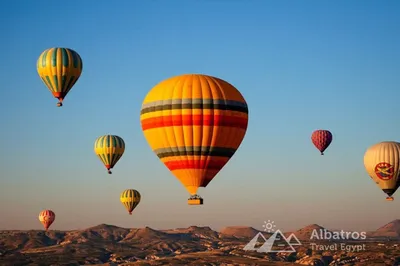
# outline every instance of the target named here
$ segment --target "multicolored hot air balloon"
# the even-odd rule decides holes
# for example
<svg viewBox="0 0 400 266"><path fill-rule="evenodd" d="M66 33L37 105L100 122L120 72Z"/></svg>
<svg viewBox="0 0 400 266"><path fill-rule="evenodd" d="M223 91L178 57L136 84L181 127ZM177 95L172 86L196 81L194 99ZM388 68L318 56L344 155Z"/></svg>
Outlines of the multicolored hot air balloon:
<svg viewBox="0 0 400 266"><path fill-rule="evenodd" d="M62 102L68 93L80 77L83 67L82 60L79 54L73 50L66 48L60 48L56 47L45 50L39 57L37 64L37 70L40 77L45 84L52 93L54 97L58 99L59 101L57 105L58 107L62 106Z"/></svg>
<svg viewBox="0 0 400 266"><path fill-rule="evenodd" d="M364 165L366 170L369 175L375 182L383 192L388 195L387 200L392 202L393 198L392 196L400 185L400 143L392 141L386 141L374 145L368 148L364 156Z"/></svg>
<svg viewBox="0 0 400 266"><path fill-rule="evenodd" d="M120 198L121 203L123 204L128 211L131 216L132 214L132 212L137 206L140 203L141 199L141 195L137 190L131 189L127 189L121 193Z"/></svg>
<svg viewBox="0 0 400 266"><path fill-rule="evenodd" d="M39 220L43 225L46 231L47 231L51 224L54 222L55 218L55 213L53 211L49 210L45 210L41 211L38 218L39 218Z"/></svg>
<svg viewBox="0 0 400 266"><path fill-rule="evenodd" d="M321 155L324 155L324 151L328 148L332 141L333 137L331 132L327 130L315 130L312 134L311 139L316 148L321 152Z"/></svg>
<svg viewBox="0 0 400 266"><path fill-rule="evenodd" d="M245 135L248 124L248 107L246 101L238 90L226 81L210 76L198 74L186 74L180 76L176 76L163 81L157 85L148 93L143 102L140 119L144 135L151 148L172 173L185 187L191 195L188 201L190 205L203 205L203 199L196 194L199 187L206 187L210 182L232 157L240 145Z"/></svg>
<svg viewBox="0 0 400 266"><path fill-rule="evenodd" d="M96 139L94 146L94 151L103 163L107 169L109 174L113 173L109 170L112 169L122 156L125 150L125 144L124 140L120 137L115 135L105 135Z"/></svg>

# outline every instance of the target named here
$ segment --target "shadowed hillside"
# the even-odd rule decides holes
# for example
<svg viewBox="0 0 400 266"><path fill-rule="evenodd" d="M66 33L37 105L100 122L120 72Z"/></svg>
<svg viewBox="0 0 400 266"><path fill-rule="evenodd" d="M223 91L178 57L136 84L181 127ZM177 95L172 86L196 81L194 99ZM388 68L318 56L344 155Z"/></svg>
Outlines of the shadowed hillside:
<svg viewBox="0 0 400 266"><path fill-rule="evenodd" d="M257 235L261 233L265 237L259 241L266 241L271 235L253 228L244 226L232 226L223 228L219 233L208 227L191 226L187 228L182 228L163 230L156 230L149 227L141 228L122 228L111 225L102 224L82 230L62 231L55 231L51 230L47 232L39 230L19 231L0 231L0 266L29 265L89 265L109 263L115 263L119 265L222 265L222 263L237 265L311 265L308 263L329 263L338 260L363 263L389 261L393 263L400 258L400 252L397 246L399 239L399 219L381 227L374 234L379 235L389 235L398 239L384 244L368 243L370 252L354 253L346 251L325 252L314 250L305 244L296 246L296 252L288 253L265 253L254 251L243 251L244 246ZM313 230L324 230L321 226L314 224L305 227L294 232L297 238L301 240L310 238ZM292 233L284 233L287 238Z"/></svg>
<svg viewBox="0 0 400 266"><path fill-rule="evenodd" d="M373 237L378 237L387 238L385 237L392 238L399 238L400 236L400 219L397 219L379 228L375 231L373 232L369 232L368 236Z"/></svg>

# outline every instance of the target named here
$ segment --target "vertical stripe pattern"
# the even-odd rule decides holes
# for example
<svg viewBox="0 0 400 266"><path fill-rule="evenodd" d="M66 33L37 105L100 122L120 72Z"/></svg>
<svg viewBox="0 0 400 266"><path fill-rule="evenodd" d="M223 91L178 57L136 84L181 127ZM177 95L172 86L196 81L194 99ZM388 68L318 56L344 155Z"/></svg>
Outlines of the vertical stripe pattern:
<svg viewBox="0 0 400 266"><path fill-rule="evenodd" d="M83 67L82 59L78 53L71 49L65 48L56 48L58 47L45 50L39 57L37 61L37 70L40 77L45 84L52 93L54 97L62 101L80 77Z"/></svg>
<svg viewBox="0 0 400 266"><path fill-rule="evenodd" d="M94 152L103 163L108 170L112 169L122 156L125 150L125 144L124 140L120 137L115 135L105 135L96 139L94 146Z"/></svg>
<svg viewBox="0 0 400 266"><path fill-rule="evenodd" d="M143 133L151 148L159 158L173 174L186 188L193 196L199 187L206 187L208 184L230 159L239 147L246 133L248 122L248 109L246 101L237 89L227 82L218 78L199 74L187 74L166 79L154 87L147 95L143 102L140 117Z"/></svg>
<svg viewBox="0 0 400 266"><path fill-rule="evenodd" d="M120 200L121 202L128 211L130 215L132 212L137 206L140 203L141 199L141 194L136 190L132 189L128 189L124 191L123 191L120 196Z"/></svg>
<svg viewBox="0 0 400 266"><path fill-rule="evenodd" d="M45 230L49 230L48 229L53 222L54 222L55 218L55 213L53 211L49 210L44 210L39 213L39 220L43 225L45 229Z"/></svg>

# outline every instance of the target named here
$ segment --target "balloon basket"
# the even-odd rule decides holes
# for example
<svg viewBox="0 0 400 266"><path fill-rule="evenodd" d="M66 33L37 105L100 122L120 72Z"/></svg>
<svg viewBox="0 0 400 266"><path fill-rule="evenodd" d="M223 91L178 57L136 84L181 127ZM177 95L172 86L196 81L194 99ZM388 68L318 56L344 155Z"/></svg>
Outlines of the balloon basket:
<svg viewBox="0 0 400 266"><path fill-rule="evenodd" d="M203 200L200 196L196 195L191 197L188 199L188 205L203 205Z"/></svg>
<svg viewBox="0 0 400 266"><path fill-rule="evenodd" d="M393 201L395 199L392 197L387 197L386 200L389 201Z"/></svg>

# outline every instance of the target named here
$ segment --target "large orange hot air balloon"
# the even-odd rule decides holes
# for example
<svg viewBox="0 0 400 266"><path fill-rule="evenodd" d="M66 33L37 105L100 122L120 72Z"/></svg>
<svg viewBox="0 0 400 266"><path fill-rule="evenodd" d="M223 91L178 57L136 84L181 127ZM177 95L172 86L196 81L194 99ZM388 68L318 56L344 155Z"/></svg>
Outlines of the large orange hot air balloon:
<svg viewBox="0 0 400 266"><path fill-rule="evenodd" d="M315 130L312 134L311 139L316 148L321 152L321 155L324 155L324 151L328 148L332 141L333 137L331 132L327 130Z"/></svg>
<svg viewBox="0 0 400 266"><path fill-rule="evenodd" d="M148 93L143 102L140 119L144 135L150 146L160 159L173 174L185 187L191 195L188 202L191 206L203 204L203 199L196 194L199 187L206 187L210 182L232 157L240 145L245 135L248 124L248 107L246 101L238 90L226 81L211 76L196 74L187 74L167 79L159 83Z"/></svg>
<svg viewBox="0 0 400 266"><path fill-rule="evenodd" d="M39 220L43 225L46 231L47 231L51 224L54 222L55 218L55 213L53 211L49 210L43 210L39 215Z"/></svg>

